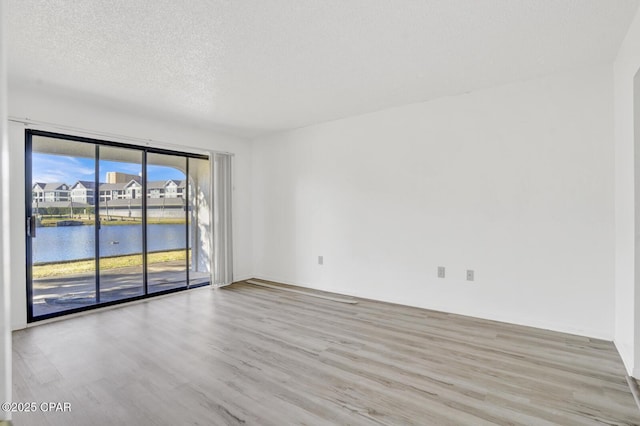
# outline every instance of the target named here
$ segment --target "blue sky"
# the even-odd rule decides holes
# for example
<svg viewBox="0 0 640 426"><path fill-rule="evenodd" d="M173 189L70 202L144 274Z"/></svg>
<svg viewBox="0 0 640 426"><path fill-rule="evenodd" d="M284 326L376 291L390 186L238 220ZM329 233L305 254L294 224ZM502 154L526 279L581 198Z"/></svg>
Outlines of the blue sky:
<svg viewBox="0 0 640 426"><path fill-rule="evenodd" d="M72 185L79 180L94 181L95 163L93 159L37 153L32 154L32 182L55 183L61 182ZM141 173L141 164L125 163L106 161L100 161L100 182L106 182L106 172L112 171L138 175ZM148 180L152 180L184 179L184 172L171 167L148 165Z"/></svg>

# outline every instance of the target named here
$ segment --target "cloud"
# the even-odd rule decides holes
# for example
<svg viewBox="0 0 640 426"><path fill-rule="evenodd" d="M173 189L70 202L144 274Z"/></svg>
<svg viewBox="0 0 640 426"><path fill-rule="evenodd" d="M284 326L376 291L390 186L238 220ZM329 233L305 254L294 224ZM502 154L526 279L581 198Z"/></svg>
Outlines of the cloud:
<svg viewBox="0 0 640 426"><path fill-rule="evenodd" d="M32 156L32 182L57 183L64 183L72 185L79 180L86 180L93 181L95 177L95 160L90 158L83 158L34 152ZM106 181L106 172L113 171L136 175L139 175L141 170L141 164L107 161L100 161L100 177L102 182ZM166 166L148 165L148 180L184 179L184 173L176 168Z"/></svg>
<svg viewBox="0 0 640 426"><path fill-rule="evenodd" d="M72 157L33 153L32 158L32 182L65 183L72 184L79 180L93 180L95 170L93 159L80 159Z"/></svg>

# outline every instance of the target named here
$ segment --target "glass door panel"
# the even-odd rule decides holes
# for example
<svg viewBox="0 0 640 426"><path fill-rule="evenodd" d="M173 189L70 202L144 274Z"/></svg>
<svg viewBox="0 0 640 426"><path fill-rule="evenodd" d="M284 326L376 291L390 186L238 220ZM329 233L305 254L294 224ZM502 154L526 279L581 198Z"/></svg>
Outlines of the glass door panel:
<svg viewBox="0 0 640 426"><path fill-rule="evenodd" d="M99 146L99 172L100 176L99 195L99 266L100 304L144 295L143 235L142 194L142 172L143 152L138 150L107 146Z"/></svg>
<svg viewBox="0 0 640 426"><path fill-rule="evenodd" d="M30 293L31 317L37 317L85 307L96 304L96 237L93 192L95 183L95 145L41 136L33 136L31 140L31 168L30 173L31 203L28 212L28 235L27 245L30 257L31 289Z"/></svg>
<svg viewBox="0 0 640 426"><path fill-rule="evenodd" d="M187 238L186 177L187 157L153 153L148 153L147 157L146 188L146 206L147 266L148 292L151 293L187 287Z"/></svg>
<svg viewBox="0 0 640 426"><path fill-rule="evenodd" d="M212 250L212 233L210 220L211 216L211 180L210 165L209 160L188 158L188 167L189 180L188 191L188 220L189 242L188 258L189 272L189 286L195 286L209 284L211 280Z"/></svg>

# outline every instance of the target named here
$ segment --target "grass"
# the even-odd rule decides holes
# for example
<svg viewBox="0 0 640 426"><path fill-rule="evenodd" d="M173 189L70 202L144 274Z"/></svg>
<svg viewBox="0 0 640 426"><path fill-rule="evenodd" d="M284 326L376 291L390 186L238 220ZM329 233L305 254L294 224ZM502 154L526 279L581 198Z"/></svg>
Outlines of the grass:
<svg viewBox="0 0 640 426"><path fill-rule="evenodd" d="M33 266L33 278L35 279L94 272L95 270L95 260L81 260L65 262L41 264ZM105 270L135 266L142 266L142 254L119 256L102 258L100 261L100 270ZM185 254L185 250L176 250L161 252L149 253L147 259L149 264L159 263L173 261L186 260Z"/></svg>

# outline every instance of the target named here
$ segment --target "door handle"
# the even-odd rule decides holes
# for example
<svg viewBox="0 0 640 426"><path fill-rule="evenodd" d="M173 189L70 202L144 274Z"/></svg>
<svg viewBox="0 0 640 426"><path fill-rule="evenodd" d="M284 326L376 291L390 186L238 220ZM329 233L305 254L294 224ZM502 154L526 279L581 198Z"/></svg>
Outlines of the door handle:
<svg viewBox="0 0 640 426"><path fill-rule="evenodd" d="M36 218L35 216L31 216L27 218L27 235L32 238L35 238L36 236L37 223Z"/></svg>

